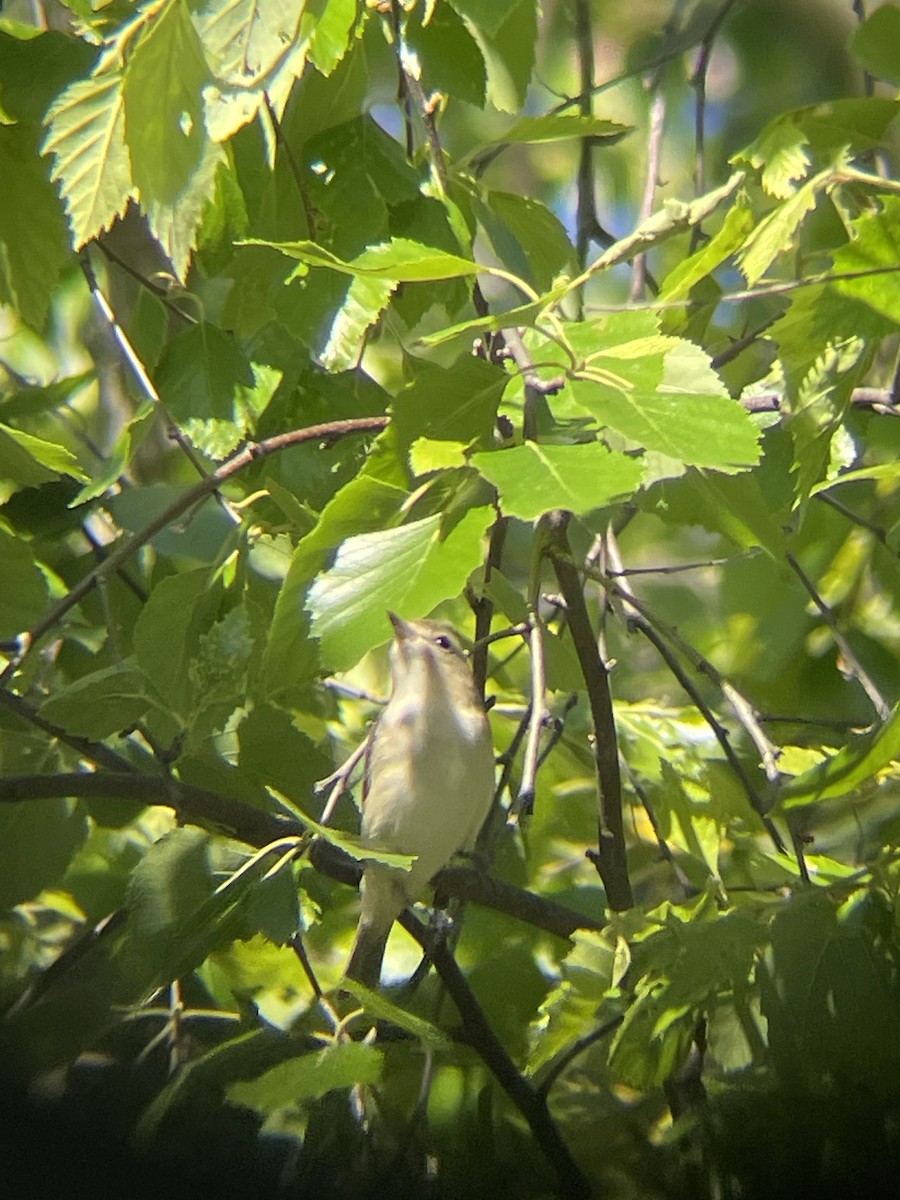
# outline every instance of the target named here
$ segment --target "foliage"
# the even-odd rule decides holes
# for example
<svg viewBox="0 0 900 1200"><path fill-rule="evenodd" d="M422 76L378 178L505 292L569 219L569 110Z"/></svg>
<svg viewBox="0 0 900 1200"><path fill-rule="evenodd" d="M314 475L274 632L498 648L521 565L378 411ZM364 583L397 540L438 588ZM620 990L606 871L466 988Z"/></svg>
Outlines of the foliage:
<svg viewBox="0 0 900 1200"><path fill-rule="evenodd" d="M765 1197L862 1194L899 1178L900 1051L898 589L897 257L900 220L895 138L900 8L814 0L794 5L506 0L66 2L43 29L23 3L0 19L0 650L0 1047L9 1094L44 1095L34 1119L81 1120L185 1187L270 1195L442 1194ZM318 785L363 741L386 688L387 609L413 618L436 612L469 635L498 750L498 799L474 864L449 866L436 885L456 918L449 939L408 913L394 935L383 990L342 992L362 850L346 775Z"/></svg>

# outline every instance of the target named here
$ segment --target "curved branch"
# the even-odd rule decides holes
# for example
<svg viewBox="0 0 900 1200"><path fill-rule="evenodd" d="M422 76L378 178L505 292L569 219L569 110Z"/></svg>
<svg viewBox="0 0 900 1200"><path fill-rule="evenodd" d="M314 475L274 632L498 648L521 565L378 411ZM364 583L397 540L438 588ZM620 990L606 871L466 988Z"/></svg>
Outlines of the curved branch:
<svg viewBox="0 0 900 1200"><path fill-rule="evenodd" d="M213 828L248 845L261 848L286 837L300 837L309 831L300 821L258 809L233 798L172 779L135 772L81 772L0 778L0 804L20 803L45 798L81 797L106 797L132 800L141 805L156 805L173 808L182 821ZM446 895L462 898L512 917L561 938L568 938L578 929L602 929L600 921L467 867L453 866L444 868L435 878L435 886ZM317 871L335 880L357 888L361 874L361 864L320 838L309 845L309 860Z"/></svg>
<svg viewBox="0 0 900 1200"><path fill-rule="evenodd" d="M545 1096L531 1085L518 1070L504 1047L490 1026L479 1003L449 950L440 937L436 937L407 911L400 919L403 926L428 954L460 1015L466 1039L526 1120L536 1141L557 1175L560 1196L574 1200L590 1196L591 1190L585 1177L572 1156L549 1112Z"/></svg>
<svg viewBox="0 0 900 1200"><path fill-rule="evenodd" d="M124 539L112 549L108 556L81 580L24 636L25 645L21 654L13 659L0 677L2 686L17 669L31 647L90 592L98 581L119 568L123 562L171 523L252 463L279 451L313 441L329 443L353 434L382 432L390 421L386 415L333 421L306 427L281 434L248 445L217 468L214 472L186 490L178 499L133 536Z"/></svg>
<svg viewBox="0 0 900 1200"><path fill-rule="evenodd" d="M560 510L548 516L547 530L550 541L550 555L567 608L567 619L587 690L594 726L594 747L599 789L599 825L598 848L594 861L603 882L609 904L614 911L622 911L633 906L633 896L628 871L622 808L621 780L615 723L607 669L600 657L586 607L580 574L573 561L566 534L570 513Z"/></svg>

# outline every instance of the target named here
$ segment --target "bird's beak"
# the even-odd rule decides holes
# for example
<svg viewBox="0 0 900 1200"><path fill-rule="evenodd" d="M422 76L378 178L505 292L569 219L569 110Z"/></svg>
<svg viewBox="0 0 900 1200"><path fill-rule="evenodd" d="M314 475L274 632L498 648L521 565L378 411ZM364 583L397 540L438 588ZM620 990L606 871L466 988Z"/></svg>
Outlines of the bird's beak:
<svg viewBox="0 0 900 1200"><path fill-rule="evenodd" d="M396 638L402 641L414 636L415 631L409 623L395 613L390 611L387 614L393 626Z"/></svg>

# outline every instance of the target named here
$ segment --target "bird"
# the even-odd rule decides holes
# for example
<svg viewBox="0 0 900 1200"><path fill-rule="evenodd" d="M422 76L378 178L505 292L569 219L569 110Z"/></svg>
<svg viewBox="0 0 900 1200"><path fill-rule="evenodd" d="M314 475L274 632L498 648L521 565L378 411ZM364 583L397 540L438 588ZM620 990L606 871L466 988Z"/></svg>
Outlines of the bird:
<svg viewBox="0 0 900 1200"><path fill-rule="evenodd" d="M409 872L370 860L364 864L360 917L345 977L374 989L379 984L384 953L393 922L405 907L421 897L432 877L459 851L471 851L493 803L495 760L490 726L467 659L454 629L434 620L405 620L393 612L387 613L395 631L391 651L391 695L372 733L367 759L361 826L362 840L373 847L415 857Z"/></svg>

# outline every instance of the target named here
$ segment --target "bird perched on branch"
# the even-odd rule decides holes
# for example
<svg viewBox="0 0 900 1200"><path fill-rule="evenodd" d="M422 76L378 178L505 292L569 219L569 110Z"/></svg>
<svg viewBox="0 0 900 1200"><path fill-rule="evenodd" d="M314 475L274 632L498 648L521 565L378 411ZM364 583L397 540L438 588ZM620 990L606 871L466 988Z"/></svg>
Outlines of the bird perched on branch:
<svg viewBox="0 0 900 1200"><path fill-rule="evenodd" d="M368 861L364 868L361 913L346 976L372 988L378 986L384 952L392 924L404 907L421 896L429 881L460 850L471 850L491 807L494 785L494 755L490 727L468 663L456 634L448 626L429 620L406 621L389 612L394 631L391 659L392 694L375 727L368 755L362 819L362 836L378 849L416 856L409 872Z"/></svg>

